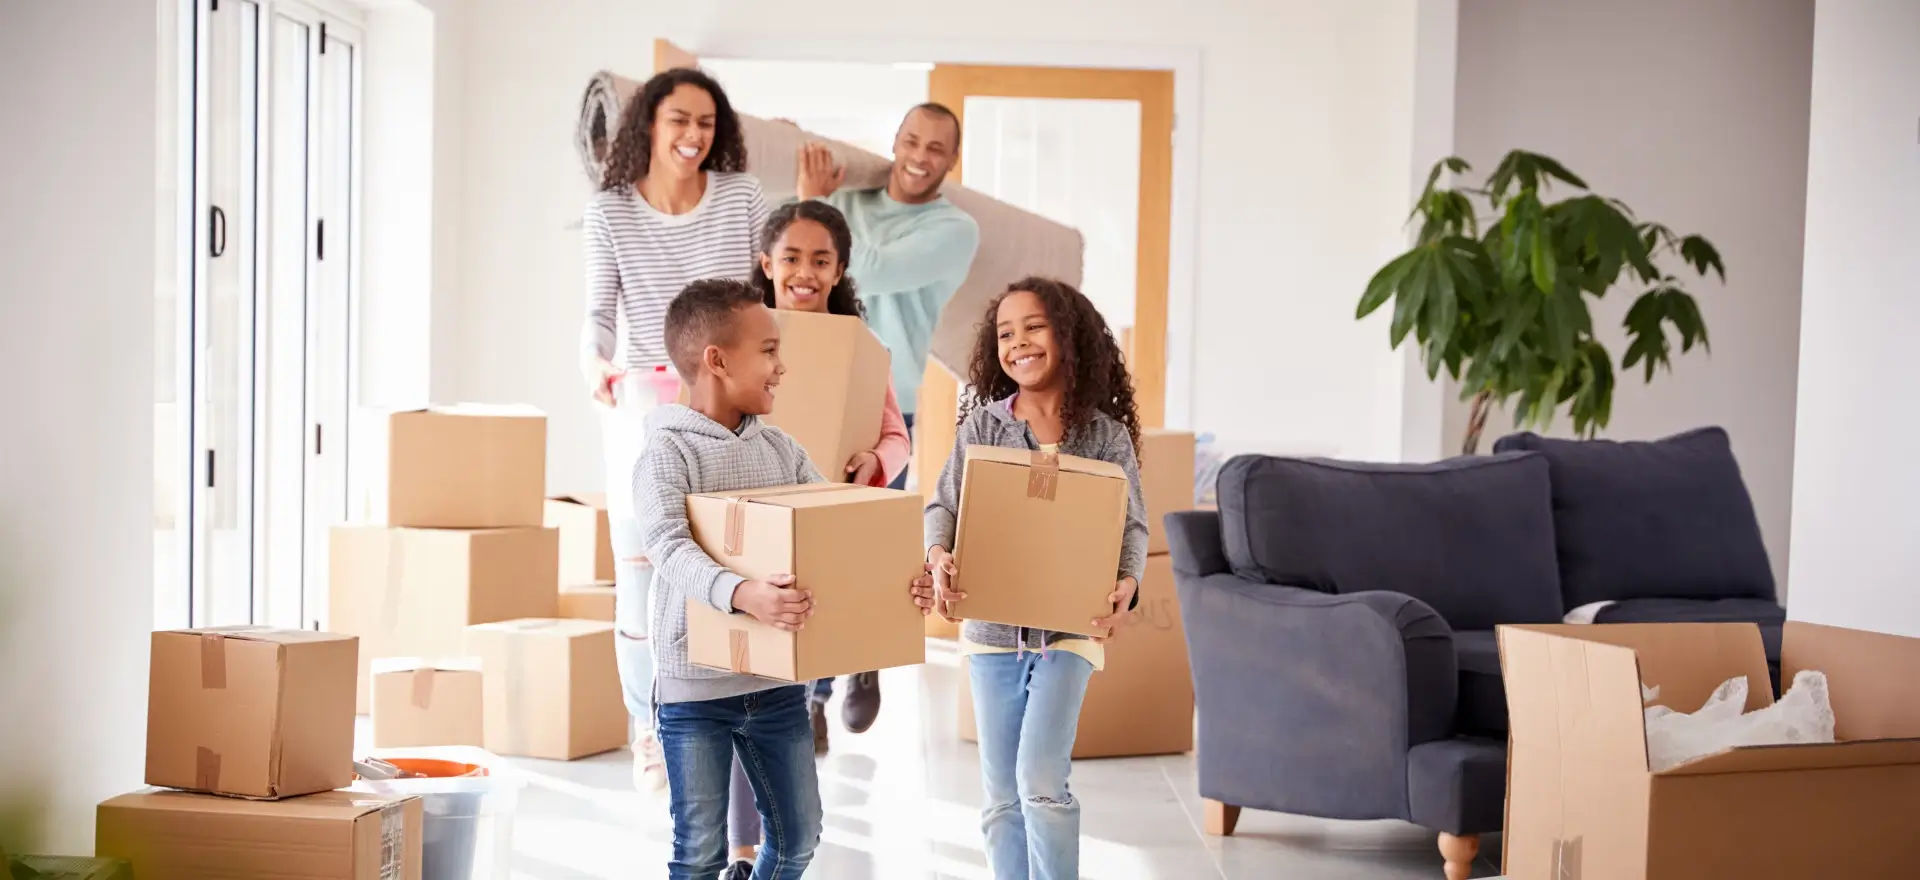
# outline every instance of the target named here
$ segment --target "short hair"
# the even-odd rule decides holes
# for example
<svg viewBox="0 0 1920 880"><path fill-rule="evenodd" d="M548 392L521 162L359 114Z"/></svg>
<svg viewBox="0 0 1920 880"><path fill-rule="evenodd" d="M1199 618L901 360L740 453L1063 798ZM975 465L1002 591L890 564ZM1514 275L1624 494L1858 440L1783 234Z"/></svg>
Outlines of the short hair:
<svg viewBox="0 0 1920 880"><path fill-rule="evenodd" d="M673 299L667 310L663 334L670 358L684 382L691 384L698 374L703 353L708 345L726 346L732 343L736 312L746 306L761 306L761 295L745 282L731 279L708 279L691 282Z"/></svg>
<svg viewBox="0 0 1920 880"><path fill-rule="evenodd" d="M958 115L951 109L942 103L929 101L913 106L902 119L902 123L915 112L923 111L935 116L942 117L951 122L955 130L953 148L957 153L961 143L963 127Z"/></svg>

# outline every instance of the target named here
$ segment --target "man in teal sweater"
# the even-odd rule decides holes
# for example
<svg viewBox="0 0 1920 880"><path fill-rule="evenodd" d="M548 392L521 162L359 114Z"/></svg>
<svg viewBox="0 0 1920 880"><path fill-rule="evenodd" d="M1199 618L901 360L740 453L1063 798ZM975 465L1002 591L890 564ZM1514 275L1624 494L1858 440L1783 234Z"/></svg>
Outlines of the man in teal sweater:
<svg viewBox="0 0 1920 880"><path fill-rule="evenodd" d="M913 428L919 388L934 331L944 306L967 277L980 240L976 221L941 195L941 186L960 155L961 128L957 116L943 104L927 103L911 108L899 127L893 147L894 159L885 188L848 191L838 189L845 174L822 144L808 144L801 149L797 189L799 199L823 199L847 216L853 235L853 252L847 274L856 282L872 328L891 353L892 380L901 411L909 431ZM854 675L843 705L843 721L853 733L869 729L881 704L876 673ZM824 748L826 733L823 713L814 712L816 748ZM831 692L831 679L816 682L813 698L822 707ZM904 469L892 487L905 488Z"/></svg>

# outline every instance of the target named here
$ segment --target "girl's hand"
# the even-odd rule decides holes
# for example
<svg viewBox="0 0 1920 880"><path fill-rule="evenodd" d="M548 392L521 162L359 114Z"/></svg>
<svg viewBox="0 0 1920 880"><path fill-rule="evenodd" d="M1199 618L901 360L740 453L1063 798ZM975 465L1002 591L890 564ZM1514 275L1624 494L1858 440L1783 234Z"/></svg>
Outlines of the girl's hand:
<svg viewBox="0 0 1920 880"><path fill-rule="evenodd" d="M879 472L881 465L877 455L872 450L859 452L851 458L846 466L846 472L851 475L850 482L856 485L868 486L873 484L874 476Z"/></svg>
<svg viewBox="0 0 1920 880"><path fill-rule="evenodd" d="M936 545L929 553L928 567L933 576L936 602L935 609L947 622L958 623L959 619L954 616L954 603L965 599L967 595L955 590L953 580L958 571L953 556L944 548Z"/></svg>
<svg viewBox="0 0 1920 880"><path fill-rule="evenodd" d="M802 146L798 157L797 180L797 195L803 200L829 196L838 189L845 177L845 169L836 163L831 153L824 144L810 142Z"/></svg>
<svg viewBox="0 0 1920 880"><path fill-rule="evenodd" d="M923 574L919 577L910 582L910 592L915 603L920 609L923 616L931 614L935 606L935 585L932 563L925 563L923 567Z"/></svg>
<svg viewBox="0 0 1920 880"><path fill-rule="evenodd" d="M793 588L795 581L791 574L776 574L763 579L746 580L736 587L732 599L734 610L748 614L761 622L785 631L798 632L816 609L810 591Z"/></svg>
<svg viewBox="0 0 1920 880"><path fill-rule="evenodd" d="M1108 597L1116 610L1109 617L1095 619L1091 622L1095 628L1091 636L1096 643L1104 643L1111 640L1132 615L1130 608L1134 596L1138 589L1138 581L1131 576L1118 580L1115 589Z"/></svg>
<svg viewBox="0 0 1920 880"><path fill-rule="evenodd" d="M597 355L590 355L583 361L582 368L594 400L608 407L614 407L616 403L612 387L625 372L604 358Z"/></svg>

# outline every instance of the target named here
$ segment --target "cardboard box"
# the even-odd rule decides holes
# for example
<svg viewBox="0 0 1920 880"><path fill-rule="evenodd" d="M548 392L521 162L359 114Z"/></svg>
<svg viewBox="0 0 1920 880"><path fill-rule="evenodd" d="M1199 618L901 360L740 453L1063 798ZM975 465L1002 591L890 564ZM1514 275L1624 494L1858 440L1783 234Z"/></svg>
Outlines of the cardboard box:
<svg viewBox="0 0 1920 880"><path fill-rule="evenodd" d="M878 441L890 371L889 353L865 322L855 317L782 310L773 311L781 332L780 358L786 368L766 422L789 434L804 448L822 475L832 482L845 481L845 463L859 452L872 449Z"/></svg>
<svg viewBox="0 0 1920 880"><path fill-rule="evenodd" d="M910 584L922 571L922 500L913 493L881 488L824 483L688 496L687 507L694 539L716 562L749 579L792 573L798 587L811 591L820 606L799 633L786 632L764 624L743 613L725 614L696 599L688 599L688 654L692 663L785 681L797 682L925 662L924 621L910 594Z"/></svg>
<svg viewBox="0 0 1920 880"><path fill-rule="evenodd" d="M476 656L430 660L419 658L383 658L373 661L372 731L375 748L464 745L477 747L483 744L482 674L480 660Z"/></svg>
<svg viewBox="0 0 1920 880"><path fill-rule="evenodd" d="M137 880L254 880L268 876L279 880L418 880L422 877L423 809L418 797L354 792L329 791L276 802L257 802L171 791L146 791L117 796L98 805L96 813L96 853L131 862Z"/></svg>
<svg viewBox="0 0 1920 880"><path fill-rule="evenodd" d="M1107 598L1116 582L1130 489L1128 478L1118 465L1084 458L988 446L969 446L966 451L954 552L957 568L956 588L969 597L956 605L955 617L1082 634L1091 628L1091 621L1112 612Z"/></svg>
<svg viewBox="0 0 1920 880"><path fill-rule="evenodd" d="M614 581L615 577L615 561L611 545L606 499L605 494L595 493L552 497L545 500L544 525L559 530L559 583L574 584Z"/></svg>
<svg viewBox="0 0 1920 880"><path fill-rule="evenodd" d="M567 586L560 588L557 616L563 618L615 622L616 590L612 583Z"/></svg>
<svg viewBox="0 0 1920 880"><path fill-rule="evenodd" d="M353 739L352 682L358 644L353 636L265 627L237 626L156 632L151 635L145 782L151 785L252 798L271 799L336 789L352 782Z"/></svg>
<svg viewBox="0 0 1920 880"><path fill-rule="evenodd" d="M419 528L472 528L537 527L543 525L546 476L546 416L531 407L465 404L399 411L372 411L356 425L356 433L365 425L364 438L357 440L356 468L363 463L374 476L367 482L356 520L370 524Z"/></svg>
<svg viewBox="0 0 1920 880"><path fill-rule="evenodd" d="M1081 710L1072 757L1076 759L1186 753L1193 749L1195 700L1179 604L1174 590L1171 557L1157 554L1148 558L1137 609L1119 637L1105 644L1105 668L1091 676ZM968 666L963 662L957 716L960 738L970 742L978 742Z"/></svg>
<svg viewBox="0 0 1920 880"><path fill-rule="evenodd" d="M1163 519L1167 513L1194 509L1195 456L1195 436L1192 432L1161 429L1144 429L1141 433L1141 442L1138 457L1149 532L1149 554L1169 553Z"/></svg>
<svg viewBox="0 0 1920 880"><path fill-rule="evenodd" d="M558 531L544 528L465 530L406 529L340 525L330 535L330 627L362 638L355 709L363 714L371 710L369 670L374 657L456 656L465 653L465 629L473 624L529 617L553 617L557 612Z"/></svg>
<svg viewBox="0 0 1920 880"><path fill-rule="evenodd" d="M629 720L616 664L613 626L606 622L549 618L516 620L476 625L468 630L469 650L483 660L484 748L496 754L570 760L626 746Z"/></svg>
<svg viewBox="0 0 1920 880"><path fill-rule="evenodd" d="M1661 880L1708 878L1920 877L1920 837L1912 833L1915 811L1920 808L1920 678L1920 640L1789 621L1785 626L1780 662L1784 682L1804 668L1826 673L1839 743L1732 748L1655 773L1649 772L1641 684L1661 688L1656 702L1682 712L1696 711L1723 680L1745 674L1749 683L1748 712L1773 703L1760 634L1753 624L1691 624L1504 626L1498 629L1510 720L1504 869L1514 879Z"/></svg>
<svg viewBox="0 0 1920 880"><path fill-rule="evenodd" d="M959 636L960 624L949 622L937 614L929 614L924 616L924 633L926 637L950 640L957 640Z"/></svg>

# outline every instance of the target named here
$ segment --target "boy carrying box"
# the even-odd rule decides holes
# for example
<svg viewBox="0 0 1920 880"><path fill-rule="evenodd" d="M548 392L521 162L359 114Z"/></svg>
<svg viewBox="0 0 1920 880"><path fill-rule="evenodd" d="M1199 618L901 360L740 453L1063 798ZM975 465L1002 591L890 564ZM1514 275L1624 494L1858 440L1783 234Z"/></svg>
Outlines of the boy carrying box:
<svg viewBox="0 0 1920 880"><path fill-rule="evenodd" d="M814 612L813 596L788 573L750 581L720 566L695 543L687 516L686 495L824 481L795 440L757 418L771 410L781 374L778 327L756 291L738 281L712 280L692 282L668 308L663 334L674 366L691 391L690 406L665 405L648 414L648 445L637 469L635 507L655 573L652 601L656 728L666 761L675 838L669 877L713 879L725 869L729 774L736 748L754 758L743 762L766 834L753 877L798 879L809 865L821 835L822 817L806 686L695 666L687 656L686 602L691 598L727 613L741 612L782 630L799 631ZM922 577L915 586L930 587L930 578Z"/></svg>

